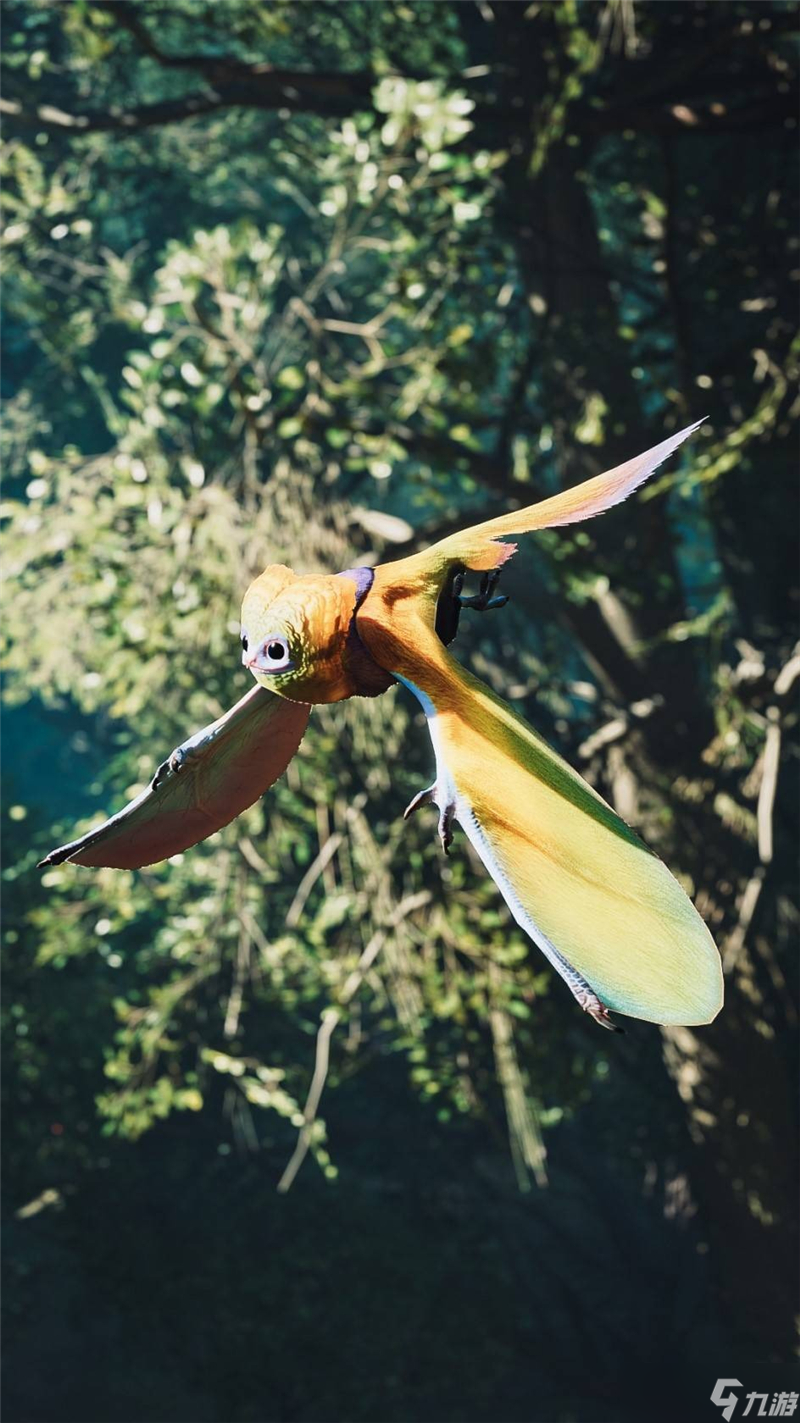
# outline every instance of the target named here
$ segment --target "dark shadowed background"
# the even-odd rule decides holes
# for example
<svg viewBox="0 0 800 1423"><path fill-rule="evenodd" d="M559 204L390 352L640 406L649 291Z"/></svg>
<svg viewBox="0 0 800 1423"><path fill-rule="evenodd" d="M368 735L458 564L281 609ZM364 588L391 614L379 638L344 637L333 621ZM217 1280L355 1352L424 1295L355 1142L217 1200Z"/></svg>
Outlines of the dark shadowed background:
<svg viewBox="0 0 800 1423"><path fill-rule="evenodd" d="M796 6L779 3L396 3L173 0L139 3L4 3L5 421L4 1171L6 1416L10 1423L323 1423L719 1419L709 1393L722 1375L760 1393L786 1387L796 1305L797 745L796 280L798 276ZM199 849L142 873L33 868L43 852L120 804L173 745L242 695L237 606L249 578L269 561L327 570L399 555L475 518L515 507L630 457L705 414L702 430L640 495L599 522L530 538L505 577L510 607L463 626L457 654L524 712L670 863L716 935L726 972L727 1007L711 1028L663 1030L631 1021L622 1039L598 1031L516 928L460 836L447 863L426 814L404 826L401 809L431 775L425 724L404 692L320 710L291 770L264 802ZM276 1190L297 1147L322 1022L331 1036L328 1079L290 1190Z"/></svg>

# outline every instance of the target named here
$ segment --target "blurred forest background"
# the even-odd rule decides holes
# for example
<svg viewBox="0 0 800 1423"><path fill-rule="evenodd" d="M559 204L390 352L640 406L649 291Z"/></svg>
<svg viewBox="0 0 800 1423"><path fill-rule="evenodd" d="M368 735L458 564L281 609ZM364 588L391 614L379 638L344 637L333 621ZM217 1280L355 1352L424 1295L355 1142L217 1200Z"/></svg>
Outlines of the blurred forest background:
<svg viewBox="0 0 800 1423"><path fill-rule="evenodd" d="M790 1353L796 1304L797 742L796 280L798 276L796 6L779 3L564 3L179 0L138 4L5 0L4 16L5 604L4 992L6 1411L8 1420L595 1420L718 1416L707 1398L721 1373L756 1387ZM424 724L405 692L318 711L294 767L263 803L199 849L142 873L33 868L43 852L122 803L173 745L242 695L237 609L246 582L269 561L334 571L372 554L384 560L617 463L702 415L703 429L641 495L600 522L530 538L506 577L507 611L463 624L456 651L572 760L676 870L717 937L728 981L726 1010L709 1029L664 1031L629 1021L624 1039L597 1031L513 923L460 835L447 863L425 815L404 826L400 811L431 774ZM298 1142L322 1022L331 1038L328 1079L292 1190L276 1191Z"/></svg>

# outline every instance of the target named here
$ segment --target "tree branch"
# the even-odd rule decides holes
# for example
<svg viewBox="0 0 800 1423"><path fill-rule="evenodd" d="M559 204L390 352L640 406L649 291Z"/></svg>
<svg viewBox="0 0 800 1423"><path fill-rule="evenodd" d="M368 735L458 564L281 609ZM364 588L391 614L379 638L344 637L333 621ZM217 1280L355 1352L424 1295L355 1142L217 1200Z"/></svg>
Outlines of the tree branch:
<svg viewBox="0 0 800 1423"><path fill-rule="evenodd" d="M303 1122L294 1151L277 1185L278 1192L284 1194L289 1190L308 1152L320 1102L328 1074L331 1037L342 1015L342 1010L351 1000L360 987L387 938L390 930L397 928L408 915L431 902L430 890L421 890L402 899L388 918L386 925L375 932L342 987L337 1005L328 1007L323 1011L317 1036L314 1073L304 1109Z"/></svg>
<svg viewBox="0 0 800 1423"><path fill-rule="evenodd" d="M309 113L331 118L347 116L359 108L370 106L373 75L365 71L348 73L278 70L266 65L243 66L238 76L212 83L206 88L178 98L139 105L123 110L115 106L104 110L65 110L49 104L27 107L17 100L0 99L0 112L24 126L79 133L106 132L135 132L149 127L187 120L205 114L234 107Z"/></svg>
<svg viewBox="0 0 800 1423"><path fill-rule="evenodd" d="M127 108L65 110L52 104L26 104L14 99L0 99L0 113L21 125L58 132L88 133L99 132L131 133L232 108L315 114L324 118L341 118L371 106L375 76L368 70L345 72L276 69L265 63L248 65L234 58L163 55L149 39L142 44L148 54L167 67L191 68L205 73L209 86L185 96ZM797 117L797 91L789 89L734 108L717 101L689 104L607 106L575 113L573 129L589 138L630 129L647 134L698 134L731 133L779 126ZM488 105L484 117L504 134L519 125L519 113ZM143 30L135 16L131 23Z"/></svg>

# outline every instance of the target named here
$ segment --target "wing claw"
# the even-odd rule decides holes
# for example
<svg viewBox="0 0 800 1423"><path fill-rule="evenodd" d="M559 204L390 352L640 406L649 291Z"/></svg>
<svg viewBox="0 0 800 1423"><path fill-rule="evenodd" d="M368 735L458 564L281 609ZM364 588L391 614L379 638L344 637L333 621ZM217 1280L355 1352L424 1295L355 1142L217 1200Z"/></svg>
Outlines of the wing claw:
<svg viewBox="0 0 800 1423"><path fill-rule="evenodd" d="M150 782L150 790L156 790L171 775L176 775L184 770L190 758L184 746L177 746L166 759L159 764Z"/></svg>
<svg viewBox="0 0 800 1423"><path fill-rule="evenodd" d="M168 758L160 763L152 776L149 789L154 792L160 785L170 772L170 758Z"/></svg>
<svg viewBox="0 0 800 1423"><path fill-rule="evenodd" d="M600 1026L617 1034L624 1034L625 1030L611 1019L608 1008L597 999L597 1008L583 1004L584 1009Z"/></svg>
<svg viewBox="0 0 800 1423"><path fill-rule="evenodd" d="M613 1032L622 1034L625 1030L611 1019L609 1008L585 979L564 956L551 945L548 956L566 983L580 1007L602 1027Z"/></svg>

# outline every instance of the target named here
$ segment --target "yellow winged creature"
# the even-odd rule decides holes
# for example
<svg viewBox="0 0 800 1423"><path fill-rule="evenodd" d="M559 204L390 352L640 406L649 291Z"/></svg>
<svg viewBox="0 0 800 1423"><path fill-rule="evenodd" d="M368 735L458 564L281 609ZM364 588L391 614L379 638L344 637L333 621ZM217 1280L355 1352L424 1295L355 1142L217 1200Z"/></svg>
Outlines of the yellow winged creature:
<svg viewBox="0 0 800 1423"><path fill-rule="evenodd" d="M602 513L626 498L698 427L693 425L627 463L527 508L491 519L399 561L332 575L298 576L286 566L269 566L248 588L242 606L242 659L258 684L225 715L186 741L158 768L148 789L99 828L47 855L44 866L70 860L82 865L136 868L164 859L206 838L253 804L282 773L301 742L312 704L380 694L399 681L415 695L425 712L435 755L435 780L410 803L406 815L428 801L438 806L440 841L449 851L453 821L458 821L515 918L562 977L583 1009L604 1026L613 1027L609 1010L661 1024L699 1025L713 1021L723 1002L720 956L702 919L669 871L595 791L516 713L448 653L462 607L490 608L507 601L495 591L501 568L517 549L505 537L573 523ZM482 573L481 593L468 599L461 590L467 570Z"/></svg>

